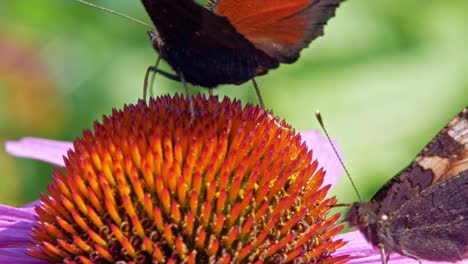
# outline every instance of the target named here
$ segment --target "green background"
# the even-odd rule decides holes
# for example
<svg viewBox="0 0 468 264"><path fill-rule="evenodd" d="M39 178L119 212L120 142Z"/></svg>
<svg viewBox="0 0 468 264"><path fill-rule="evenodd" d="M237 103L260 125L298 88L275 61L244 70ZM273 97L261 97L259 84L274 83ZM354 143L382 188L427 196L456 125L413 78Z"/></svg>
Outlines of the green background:
<svg viewBox="0 0 468 264"><path fill-rule="evenodd" d="M347 0L337 11L336 17L330 20L323 37L319 38L301 53L301 58L293 65L284 65L257 80L263 93L266 105L300 131L319 128L313 113L319 108L323 114L330 134L338 141L346 164L364 198L370 198L380 186L407 165L431 138L456 114L468 103L468 2L464 0L440 1L400 0ZM113 107L120 108L127 103L135 103L142 94L142 81L146 67L154 63L156 56L149 42L145 27L69 0L0 1L0 100L0 143L26 136L42 137L69 141L80 135L82 129L91 127L93 120L100 120L103 114L109 114ZM10 157L1 149L0 154L0 203L18 205L37 199L40 192L44 192L52 171L52 166L39 162ZM149 19L139 1L121 0L108 1L100 0L97 4L116 10L149 23ZM241 99L245 102L257 102L251 83L240 86L231 85L218 87L214 94ZM343 202L353 202L357 199L348 180L343 178L333 192ZM184 92L180 84L158 77L156 94ZM207 90L195 87L192 92Z"/></svg>

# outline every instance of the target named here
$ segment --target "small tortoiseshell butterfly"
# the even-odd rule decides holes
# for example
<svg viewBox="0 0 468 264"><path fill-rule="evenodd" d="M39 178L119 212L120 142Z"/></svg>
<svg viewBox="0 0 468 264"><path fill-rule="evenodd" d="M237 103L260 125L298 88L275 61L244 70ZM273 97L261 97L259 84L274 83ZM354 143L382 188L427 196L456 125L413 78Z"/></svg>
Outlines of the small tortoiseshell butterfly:
<svg viewBox="0 0 468 264"><path fill-rule="evenodd" d="M350 225L358 227L368 241L380 249L383 263L387 263L389 254L393 252L419 260L424 259L436 261L457 261L467 257L468 231L468 108L466 108L449 123L422 151L410 165L384 185L369 202L354 203L347 214L346 219Z"/></svg>

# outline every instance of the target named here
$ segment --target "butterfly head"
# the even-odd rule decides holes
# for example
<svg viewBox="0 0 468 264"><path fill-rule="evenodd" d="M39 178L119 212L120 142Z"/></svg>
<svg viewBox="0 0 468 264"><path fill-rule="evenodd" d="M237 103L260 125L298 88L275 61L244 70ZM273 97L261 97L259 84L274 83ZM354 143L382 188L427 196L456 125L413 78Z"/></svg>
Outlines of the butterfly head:
<svg viewBox="0 0 468 264"><path fill-rule="evenodd" d="M349 223L350 227L363 227L368 225L369 223L369 211L370 213L369 203L354 203L349 210L346 215L345 220Z"/></svg>
<svg viewBox="0 0 468 264"><path fill-rule="evenodd" d="M147 33L154 49L155 49L159 54L164 46L164 42L157 32L155 31L148 31Z"/></svg>

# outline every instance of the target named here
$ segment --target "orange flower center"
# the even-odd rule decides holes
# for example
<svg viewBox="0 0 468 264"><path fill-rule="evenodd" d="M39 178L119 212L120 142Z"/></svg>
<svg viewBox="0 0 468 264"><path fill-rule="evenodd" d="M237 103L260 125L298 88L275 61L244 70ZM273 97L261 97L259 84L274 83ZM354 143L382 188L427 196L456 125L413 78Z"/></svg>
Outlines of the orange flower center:
<svg viewBox="0 0 468 264"><path fill-rule="evenodd" d="M54 169L53 182L48 188L50 195L41 195L41 206L37 207L38 222L31 234L37 246L28 250L29 255L51 262L68 263L181 263L285 263L289 262L340 263L346 260L330 256L344 242L331 240L343 227L335 225L339 215L328 217L330 206L336 203L334 198L326 199L328 188L321 188L324 174L299 136L287 125L257 107L248 105L243 109L239 101L232 102L226 99L220 103L215 96L208 99L199 96L194 98L195 117L192 123L188 99L166 96L146 103L141 101L136 105L125 106L123 111L114 111L100 123L95 123L93 132L86 130L81 138L74 141L74 150L68 153L65 170Z"/></svg>

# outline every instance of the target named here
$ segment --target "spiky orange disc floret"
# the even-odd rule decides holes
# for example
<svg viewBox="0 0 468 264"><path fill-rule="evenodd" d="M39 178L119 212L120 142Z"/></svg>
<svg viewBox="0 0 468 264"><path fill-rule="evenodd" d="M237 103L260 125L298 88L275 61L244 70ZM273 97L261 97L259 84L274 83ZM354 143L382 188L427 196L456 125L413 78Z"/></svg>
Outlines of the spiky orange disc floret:
<svg viewBox="0 0 468 264"><path fill-rule="evenodd" d="M208 99L199 96L194 99L195 117L192 123L188 102L185 98L168 96L149 101L149 105L142 101L135 105L126 106L123 111L115 111L101 123L95 123L93 132L86 130L81 138L74 141L74 151L69 151L64 171L55 168L52 184L48 188L50 195L42 195L41 204L37 209L38 223L31 233L37 245L27 251L30 255L50 262L75 263L111 263L119 261L130 263L285 263L289 262L338 263L345 260L331 257L331 253L344 244L331 238L343 228L335 225L338 215L328 217L329 209L335 202L334 198L326 199L327 187L321 188L324 174L300 138L291 128L257 107L250 106L242 107L239 101L224 100L220 103L216 97Z"/></svg>

